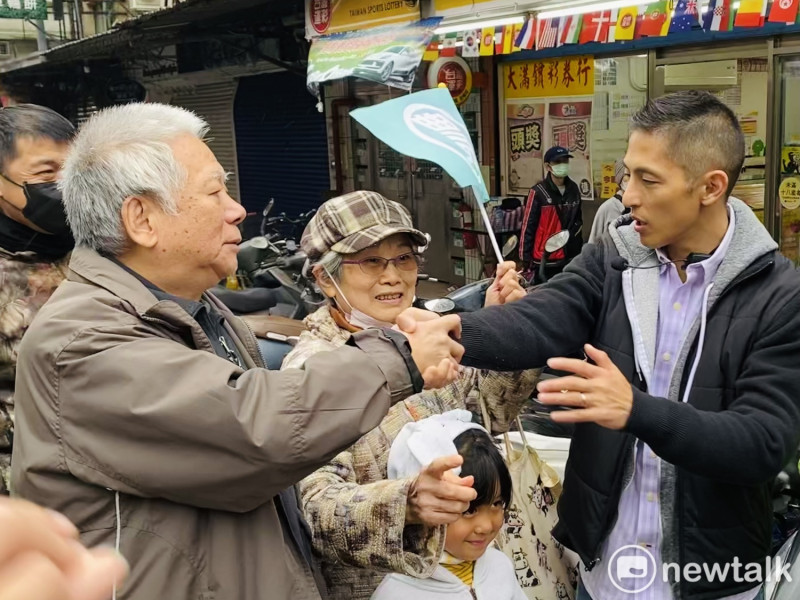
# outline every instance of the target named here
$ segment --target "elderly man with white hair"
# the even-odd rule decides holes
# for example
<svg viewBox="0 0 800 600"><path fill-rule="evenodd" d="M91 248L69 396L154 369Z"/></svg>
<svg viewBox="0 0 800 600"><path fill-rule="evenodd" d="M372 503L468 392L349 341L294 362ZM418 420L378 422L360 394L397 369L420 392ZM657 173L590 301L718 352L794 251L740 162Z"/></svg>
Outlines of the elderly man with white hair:
<svg viewBox="0 0 800 600"><path fill-rule="evenodd" d="M309 358L303 369L275 372L264 369L253 334L206 290L234 271L244 209L227 194L225 173L203 140L208 125L187 110L158 104L133 104L100 111L80 131L64 165L62 180L65 208L76 242L68 276L31 326L20 349L17 383L17 435L12 465L12 486L15 494L61 512L77 524L83 543L113 545L130 561L131 575L115 597L136 600L320 599L305 525L292 486L377 425L392 404L429 386L440 386L456 377L462 348L444 332L422 329L408 336L383 328L358 333L347 346Z"/></svg>

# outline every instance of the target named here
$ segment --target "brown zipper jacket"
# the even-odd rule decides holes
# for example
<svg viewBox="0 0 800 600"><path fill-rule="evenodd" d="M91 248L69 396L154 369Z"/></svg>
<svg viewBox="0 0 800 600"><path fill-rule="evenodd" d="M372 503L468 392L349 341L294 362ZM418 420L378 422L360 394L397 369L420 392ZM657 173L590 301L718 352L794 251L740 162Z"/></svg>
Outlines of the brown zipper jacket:
<svg viewBox="0 0 800 600"><path fill-rule="evenodd" d="M217 356L201 327L176 302L157 300L141 282L111 261L86 248L73 251L69 276L39 313L21 343L16 382L17 426L12 466L12 493L62 512L77 524L86 545L117 544L131 565L131 575L117 594L118 600L275 600L318 599L320 595L306 564L283 531L275 496L318 468L381 422L390 405L418 391L403 355L383 331L373 330L354 336L354 345L312 356L302 370L268 371L262 368L256 342L250 331L212 296L206 297L223 313L247 370Z"/></svg>

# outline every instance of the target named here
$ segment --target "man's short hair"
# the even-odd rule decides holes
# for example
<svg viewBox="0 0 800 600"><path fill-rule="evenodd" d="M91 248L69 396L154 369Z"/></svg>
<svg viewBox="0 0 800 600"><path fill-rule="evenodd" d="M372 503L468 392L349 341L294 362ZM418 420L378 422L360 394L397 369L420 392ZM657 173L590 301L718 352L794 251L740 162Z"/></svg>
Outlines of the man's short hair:
<svg viewBox="0 0 800 600"><path fill-rule="evenodd" d="M96 113L82 126L71 147L62 170L61 186L66 214L77 245L93 249L104 255L117 256L126 249L128 241L122 224L121 211L125 199L130 196L145 195L154 199L167 214L177 214L177 197L187 178L186 170L175 157L169 143L183 135L190 135L203 140L208 130L207 123L190 111L179 107L155 103L134 103L107 108Z"/></svg>
<svg viewBox="0 0 800 600"><path fill-rule="evenodd" d="M630 132L640 131L663 136L667 142L667 152L670 159L683 168L689 179L694 179L711 170L720 169L728 174L727 196L729 196L739 177L744 160L745 142L737 117L719 98L705 91L691 90L673 93L652 100L631 117Z"/></svg>
<svg viewBox="0 0 800 600"><path fill-rule="evenodd" d="M68 120L53 110L42 106L31 104L21 104L0 109L0 170L4 170L7 162L14 160L17 155L17 138L28 137L35 139L50 139L56 142L68 143L73 139L76 129Z"/></svg>

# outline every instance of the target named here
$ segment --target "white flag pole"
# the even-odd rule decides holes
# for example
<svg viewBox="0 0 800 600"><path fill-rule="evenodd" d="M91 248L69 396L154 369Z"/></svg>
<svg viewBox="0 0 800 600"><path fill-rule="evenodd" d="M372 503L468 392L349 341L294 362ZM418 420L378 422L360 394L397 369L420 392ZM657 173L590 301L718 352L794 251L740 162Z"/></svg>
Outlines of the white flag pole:
<svg viewBox="0 0 800 600"><path fill-rule="evenodd" d="M502 263L504 259L501 252L496 238L487 212L483 201L474 194L485 226L493 248L497 256L498 264Z"/></svg>

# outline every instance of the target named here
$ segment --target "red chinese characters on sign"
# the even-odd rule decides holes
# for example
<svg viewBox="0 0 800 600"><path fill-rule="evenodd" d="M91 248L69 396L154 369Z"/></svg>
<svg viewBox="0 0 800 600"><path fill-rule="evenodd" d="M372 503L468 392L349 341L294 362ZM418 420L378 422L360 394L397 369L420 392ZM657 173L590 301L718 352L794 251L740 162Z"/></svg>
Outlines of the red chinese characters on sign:
<svg viewBox="0 0 800 600"><path fill-rule="evenodd" d="M566 59L563 64L563 69L562 84L568 89L575 80L572 74L572 69L571 60Z"/></svg>
<svg viewBox="0 0 800 600"><path fill-rule="evenodd" d="M310 12L311 24L315 31L320 34L325 33L330 25L331 15L331 0L313 0Z"/></svg>
<svg viewBox="0 0 800 600"><path fill-rule="evenodd" d="M550 86L553 87L557 84L558 80L558 61L550 61L547 72L548 80Z"/></svg>
<svg viewBox="0 0 800 600"><path fill-rule="evenodd" d="M581 58L578 63L578 76L579 80L583 86L588 85L588 80L589 74L592 68L587 58Z"/></svg>
<svg viewBox="0 0 800 600"><path fill-rule="evenodd" d="M508 70L507 81L507 87L511 89L518 89L515 77L516 75L516 69L514 66L510 66Z"/></svg>
<svg viewBox="0 0 800 600"><path fill-rule="evenodd" d="M566 124L553 127L552 132L554 144L568 148L571 151L585 151L587 147L586 127L586 123L582 121L580 122Z"/></svg>

